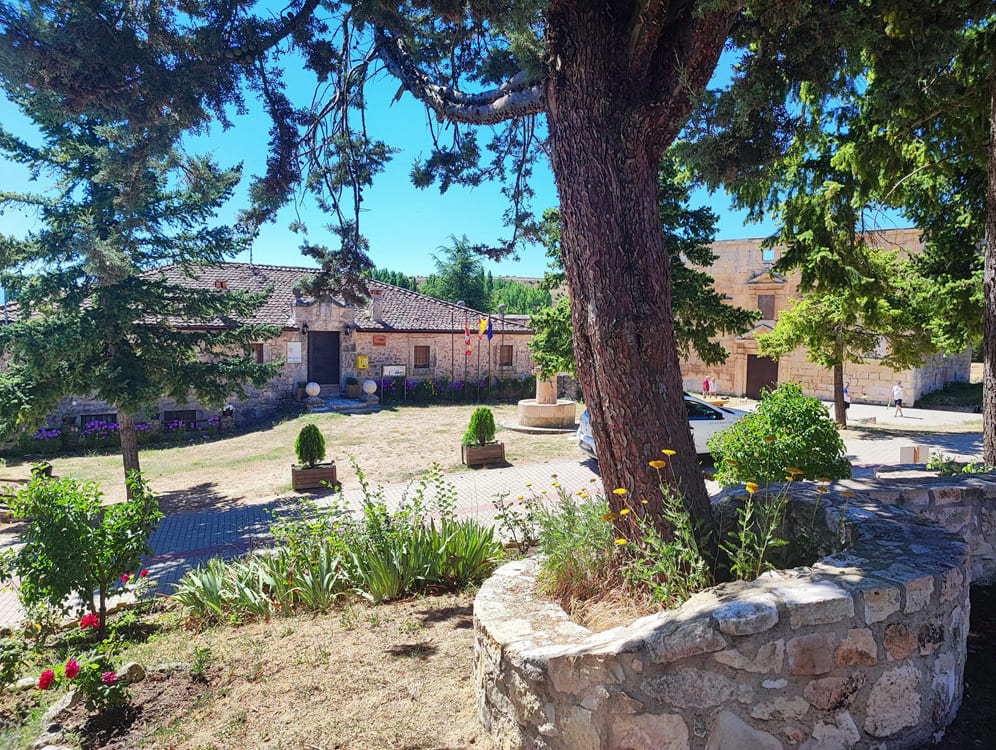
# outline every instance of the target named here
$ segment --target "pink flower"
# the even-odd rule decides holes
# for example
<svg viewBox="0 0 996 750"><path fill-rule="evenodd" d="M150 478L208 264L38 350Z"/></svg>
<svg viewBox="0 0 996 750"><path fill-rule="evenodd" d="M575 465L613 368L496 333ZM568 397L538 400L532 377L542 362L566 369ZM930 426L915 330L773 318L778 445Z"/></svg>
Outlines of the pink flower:
<svg viewBox="0 0 996 750"><path fill-rule="evenodd" d="M78 662L74 658L70 658L66 663L64 672L67 679L74 679L79 674L80 668Z"/></svg>
<svg viewBox="0 0 996 750"><path fill-rule="evenodd" d="M90 613L83 616L80 622L81 629L85 629L89 627L99 627L99 619L97 615L93 613Z"/></svg>
<svg viewBox="0 0 996 750"><path fill-rule="evenodd" d="M147 576L149 571L146 569L142 569L138 574L139 577L143 578Z"/></svg>
<svg viewBox="0 0 996 750"><path fill-rule="evenodd" d="M110 671L102 673L101 678L101 682L105 685L112 686L116 683L118 678L117 674L113 671Z"/></svg>
<svg viewBox="0 0 996 750"><path fill-rule="evenodd" d="M123 583L127 583L130 579L130 574L126 573L121 576L121 579Z"/></svg>
<svg viewBox="0 0 996 750"><path fill-rule="evenodd" d="M55 682L55 675L52 669L46 669L41 673L38 684L38 688L41 690L47 690Z"/></svg>

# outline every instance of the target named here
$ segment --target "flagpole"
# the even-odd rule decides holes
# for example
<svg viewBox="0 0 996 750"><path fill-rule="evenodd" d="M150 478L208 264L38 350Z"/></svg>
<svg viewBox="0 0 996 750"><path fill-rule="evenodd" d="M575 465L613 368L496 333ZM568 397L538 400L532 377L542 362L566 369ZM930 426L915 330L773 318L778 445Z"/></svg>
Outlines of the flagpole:
<svg viewBox="0 0 996 750"><path fill-rule="evenodd" d="M491 317L489 314L488 321L487 335L488 343L488 402L492 403L492 352L491 341L493 333Z"/></svg>
<svg viewBox="0 0 996 750"><path fill-rule="evenodd" d="M481 343L480 322L479 318L478 329L479 329L478 340L478 358L476 378L476 386L477 402L480 402L480 378L481 356Z"/></svg>
<svg viewBox="0 0 996 750"><path fill-rule="evenodd" d="M455 330L451 331L451 385L450 383L451 397L453 394L452 386L456 379L455 370ZM457 308L465 306L465 301L461 300L456 303ZM453 317L453 311L451 311L451 328L455 329ZM452 402L450 403L455 403L455 398Z"/></svg>

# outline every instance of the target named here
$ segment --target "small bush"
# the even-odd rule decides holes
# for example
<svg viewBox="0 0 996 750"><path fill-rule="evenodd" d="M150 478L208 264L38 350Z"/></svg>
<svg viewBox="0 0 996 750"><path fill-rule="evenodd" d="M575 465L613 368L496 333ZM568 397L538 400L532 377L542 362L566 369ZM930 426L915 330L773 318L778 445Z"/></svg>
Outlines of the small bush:
<svg viewBox="0 0 996 750"><path fill-rule="evenodd" d="M326 455L325 440L316 424L310 423L302 428L295 442L295 449L299 464L308 468L313 468L324 459Z"/></svg>
<svg viewBox="0 0 996 750"><path fill-rule="evenodd" d="M463 435L463 445L485 445L494 441L496 429L493 414L489 407L478 407L472 414L467 432Z"/></svg>
<svg viewBox="0 0 996 750"><path fill-rule="evenodd" d="M798 468L800 478L811 479L823 478L838 479L851 477L851 469L843 442L825 407L815 398L804 396L799 384L787 383L770 392L764 392L757 410L709 440L709 447L716 460L716 479L724 486L754 482L763 485L784 480L788 468Z"/></svg>
<svg viewBox="0 0 996 750"><path fill-rule="evenodd" d="M72 479L51 480L36 475L11 504L14 515L26 521L25 545L9 555L5 561L20 580L19 594L27 607L45 603L68 612L67 596L75 593L79 598L79 606L97 614L102 629L106 619L106 598L115 586L120 586L128 581L126 575L139 568L142 556L152 553L146 541L162 517L157 501L136 472L128 477L129 499L123 503L102 507L99 487L94 483L82 484Z"/></svg>

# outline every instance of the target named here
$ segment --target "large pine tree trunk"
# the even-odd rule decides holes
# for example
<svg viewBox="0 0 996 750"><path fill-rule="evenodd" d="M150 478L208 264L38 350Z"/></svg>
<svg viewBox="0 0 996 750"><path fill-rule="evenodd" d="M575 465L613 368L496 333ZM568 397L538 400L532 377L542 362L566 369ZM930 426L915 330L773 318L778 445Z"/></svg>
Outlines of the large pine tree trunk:
<svg viewBox="0 0 996 750"><path fill-rule="evenodd" d="M627 507L634 512L615 521L620 534L634 535L628 519L646 512L664 533L671 531L661 516L660 480L650 461L665 460L663 448L675 451L661 477L681 492L685 508L712 534L714 522L688 424L672 318L670 267L658 217L657 180L659 161L683 117L640 103L645 86L631 78L622 52L630 37L613 37L618 22L631 20L621 3L583 2L555 3L547 27L558 31L550 40L557 67L548 86L548 124L552 146L552 162L561 204L561 250L570 293L576 367L597 446L600 472L614 511ZM663 75L668 71L654 69L650 75ZM611 493L616 488L626 489L626 494Z"/></svg>
<svg viewBox="0 0 996 750"><path fill-rule="evenodd" d="M132 471L140 473L140 467L136 432L135 427L134 415L126 411L119 414L119 432L124 472L126 483L129 475ZM131 492L129 487L127 495L131 500Z"/></svg>
<svg viewBox="0 0 996 750"><path fill-rule="evenodd" d="M989 82L991 101L988 153L984 267L983 328L983 442L984 460L987 465L996 465L996 74L990 76Z"/></svg>

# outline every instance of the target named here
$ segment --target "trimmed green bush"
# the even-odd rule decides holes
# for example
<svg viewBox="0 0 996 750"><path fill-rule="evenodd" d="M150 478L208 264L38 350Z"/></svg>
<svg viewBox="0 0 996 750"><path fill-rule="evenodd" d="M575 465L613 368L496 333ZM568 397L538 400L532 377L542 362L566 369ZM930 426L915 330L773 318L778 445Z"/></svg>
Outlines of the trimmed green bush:
<svg viewBox="0 0 996 750"><path fill-rule="evenodd" d="M496 429L493 414L489 407L478 407L472 414L467 432L463 435L462 444L467 445L485 445L494 441Z"/></svg>
<svg viewBox="0 0 996 750"><path fill-rule="evenodd" d="M754 482L762 485L785 480L789 474L800 479L826 478L833 480L851 477L851 469L843 442L827 410L819 400L803 395L801 387L795 383L786 383L771 391L764 391L757 410L709 440L708 446L716 461L716 478L724 486Z"/></svg>
<svg viewBox="0 0 996 750"><path fill-rule="evenodd" d="M322 461L326 455L325 440L317 426L311 423L302 428L295 442L295 449L299 464L308 468L312 468Z"/></svg>

